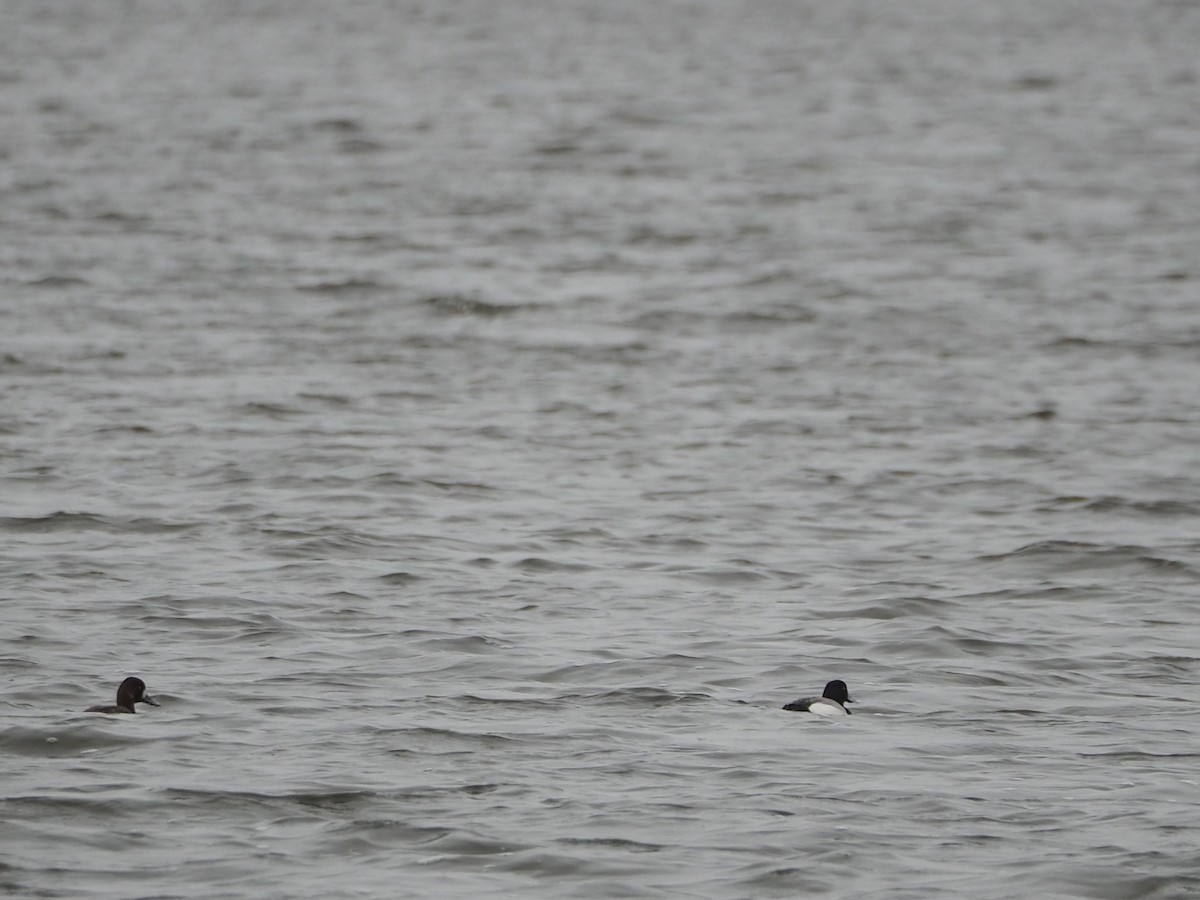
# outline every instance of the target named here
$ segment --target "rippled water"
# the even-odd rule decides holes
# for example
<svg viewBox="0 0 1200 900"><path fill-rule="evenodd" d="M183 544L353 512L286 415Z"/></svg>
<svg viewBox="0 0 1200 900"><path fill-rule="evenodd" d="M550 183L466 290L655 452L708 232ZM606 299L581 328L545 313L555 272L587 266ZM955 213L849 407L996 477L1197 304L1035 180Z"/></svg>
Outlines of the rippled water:
<svg viewBox="0 0 1200 900"><path fill-rule="evenodd" d="M4 707L0 736L0 890L39 897L526 897L1183 898L1200 893L1200 614L1200 64L1200 4L1183 0L612 2L10 2L0 5L0 430ZM842 677L858 699L851 719L820 720L779 707ZM81 714L137 672L163 704L128 718Z"/></svg>

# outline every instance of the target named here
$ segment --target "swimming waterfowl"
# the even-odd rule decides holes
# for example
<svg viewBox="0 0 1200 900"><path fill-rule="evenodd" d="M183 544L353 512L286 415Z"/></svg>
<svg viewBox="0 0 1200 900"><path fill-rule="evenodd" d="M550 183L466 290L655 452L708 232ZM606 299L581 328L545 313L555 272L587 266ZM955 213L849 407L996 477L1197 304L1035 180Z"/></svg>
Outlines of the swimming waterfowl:
<svg viewBox="0 0 1200 900"><path fill-rule="evenodd" d="M823 716L834 716L849 715L850 711L844 705L853 702L849 696L847 685L842 680L832 680L826 684L822 696L805 698L794 701L784 706L783 710L796 711L804 711Z"/></svg>
<svg viewBox="0 0 1200 900"><path fill-rule="evenodd" d="M145 703L155 706L161 705L145 692L146 688L145 684L140 678L131 676L124 679L117 689L116 705L102 705L90 707L86 712L113 714L135 714L135 703Z"/></svg>

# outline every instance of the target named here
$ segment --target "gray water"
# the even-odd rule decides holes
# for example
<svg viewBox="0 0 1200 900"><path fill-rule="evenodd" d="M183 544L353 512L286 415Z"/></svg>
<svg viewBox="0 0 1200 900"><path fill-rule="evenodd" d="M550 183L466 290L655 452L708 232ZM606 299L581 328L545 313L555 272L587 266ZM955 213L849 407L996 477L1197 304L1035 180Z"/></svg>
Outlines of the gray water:
<svg viewBox="0 0 1200 900"><path fill-rule="evenodd" d="M1184 898L1200 890L1200 65L1200 4L1186 0L821 0L298 2L278 0L6 0L0 7L0 612L4 695L0 742L0 892L36 898L511 897ZM831 721L779 709L837 676L851 684L854 716ZM136 672L163 705L118 718L82 714Z"/></svg>

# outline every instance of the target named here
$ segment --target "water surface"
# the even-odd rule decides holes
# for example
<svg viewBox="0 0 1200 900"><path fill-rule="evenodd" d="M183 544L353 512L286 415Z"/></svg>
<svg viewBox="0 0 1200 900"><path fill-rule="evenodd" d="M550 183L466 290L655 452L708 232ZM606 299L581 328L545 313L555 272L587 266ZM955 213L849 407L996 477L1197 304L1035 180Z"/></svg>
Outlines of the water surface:
<svg viewBox="0 0 1200 900"><path fill-rule="evenodd" d="M676 2L29 2L0 8L0 441L4 699L0 885L15 897L526 897L1183 898L1198 892L1200 564L1200 214L1200 6L1186 2ZM853 717L829 722L779 709L840 676L858 699ZM135 672L164 705L119 718L81 714Z"/></svg>

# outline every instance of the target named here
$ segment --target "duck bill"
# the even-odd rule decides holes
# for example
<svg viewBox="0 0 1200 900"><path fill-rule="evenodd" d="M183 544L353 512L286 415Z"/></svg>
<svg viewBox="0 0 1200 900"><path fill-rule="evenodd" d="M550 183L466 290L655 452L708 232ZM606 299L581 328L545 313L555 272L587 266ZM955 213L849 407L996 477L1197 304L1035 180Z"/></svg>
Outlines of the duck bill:
<svg viewBox="0 0 1200 900"><path fill-rule="evenodd" d="M156 707L162 705L152 697L148 695L144 695L139 702L143 702Z"/></svg>

